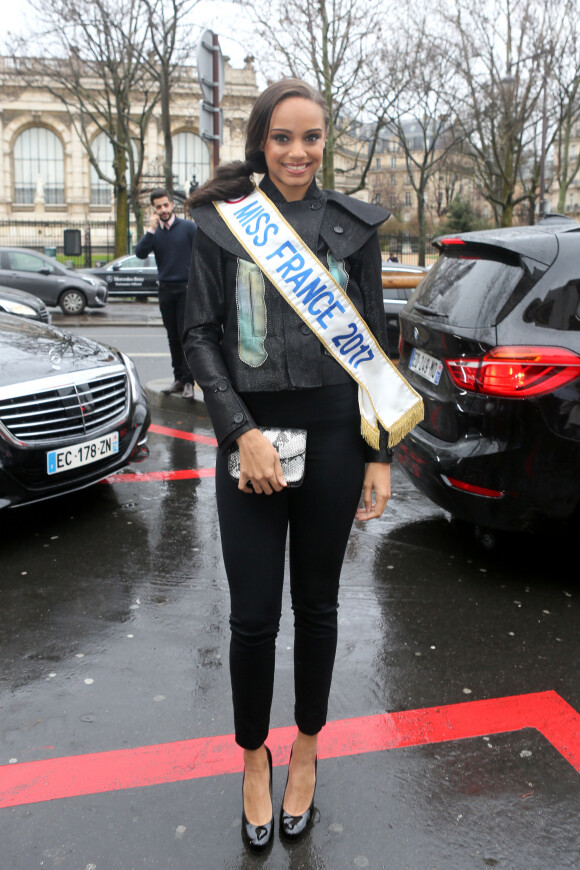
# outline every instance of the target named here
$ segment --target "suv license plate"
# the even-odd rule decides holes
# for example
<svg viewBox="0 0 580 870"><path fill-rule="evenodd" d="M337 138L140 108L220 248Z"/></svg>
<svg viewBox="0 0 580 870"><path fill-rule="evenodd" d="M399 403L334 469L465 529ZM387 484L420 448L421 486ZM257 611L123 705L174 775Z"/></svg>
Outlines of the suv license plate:
<svg viewBox="0 0 580 870"><path fill-rule="evenodd" d="M51 475L66 471L98 461L119 452L119 432L114 432L80 444L54 450L47 452L47 473Z"/></svg>
<svg viewBox="0 0 580 870"><path fill-rule="evenodd" d="M429 355L415 348L414 347L409 363L409 369L434 384L438 385L443 368L443 363Z"/></svg>

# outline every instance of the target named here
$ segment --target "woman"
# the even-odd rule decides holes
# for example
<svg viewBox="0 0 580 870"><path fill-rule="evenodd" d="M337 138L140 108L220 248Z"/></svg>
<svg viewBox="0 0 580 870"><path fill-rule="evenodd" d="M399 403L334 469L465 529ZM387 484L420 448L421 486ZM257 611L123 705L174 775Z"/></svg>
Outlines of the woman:
<svg viewBox="0 0 580 870"><path fill-rule="evenodd" d="M381 286L381 256L376 228L389 216L384 210L317 187L314 178L321 164L327 129L326 107L322 96L300 80L288 79L272 84L257 100L248 122L245 161L220 167L214 178L192 196L189 203L198 228L194 240L183 345L194 377L203 390L220 448L216 468L216 492L224 559L231 596L231 637L230 660L236 740L244 749L242 833L249 846L262 851L272 839L271 755L266 745L273 688L275 643L280 617L286 537L290 530L290 582L295 624L295 716L298 732L291 754L280 818L280 833L290 841L304 835L311 819L316 777L317 736L324 725L336 647L339 576L353 518L365 521L381 516L390 495L390 454L384 429L374 450L363 443L356 383L265 276L213 205L215 201L241 198L254 191L252 173L265 174L259 188L344 289L383 348L387 348ZM305 482L297 489L287 488L278 453L257 426L298 427L308 430ZM240 475L238 484L227 473L228 450L239 445ZM364 506L356 510L362 488Z"/></svg>

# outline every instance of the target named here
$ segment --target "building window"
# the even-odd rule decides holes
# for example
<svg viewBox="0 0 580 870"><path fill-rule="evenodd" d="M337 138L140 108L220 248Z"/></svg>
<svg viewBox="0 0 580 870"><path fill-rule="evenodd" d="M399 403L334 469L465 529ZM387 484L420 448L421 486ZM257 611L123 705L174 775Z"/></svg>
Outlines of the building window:
<svg viewBox="0 0 580 870"><path fill-rule="evenodd" d="M62 143L55 133L45 127L32 127L23 131L17 138L14 144L14 201L19 204L33 204L38 193L42 194L46 204L65 204L64 169L64 151Z"/></svg>
<svg viewBox="0 0 580 870"><path fill-rule="evenodd" d="M102 172L112 180L115 174L113 165L114 159L114 151L112 143L105 133L100 133L94 139L91 146L93 154ZM95 167L90 164L90 184L91 190L90 201L91 205L103 205L110 206L113 189L112 183L100 177ZM134 160L138 159L137 145L132 140L132 148ZM129 161L127 160L126 175L127 187L130 183L130 172Z"/></svg>
<svg viewBox="0 0 580 870"><path fill-rule="evenodd" d="M396 169L396 157L391 157L391 169Z"/></svg>
<svg viewBox="0 0 580 870"><path fill-rule="evenodd" d="M178 178L178 188L188 193L191 180L194 175L200 185L210 178L210 156L207 144L197 135L191 132L182 132L172 136L173 150L173 174Z"/></svg>
<svg viewBox="0 0 580 870"><path fill-rule="evenodd" d="M102 172L112 178L114 174L113 166L114 154L112 143L105 133L100 133L93 141L91 148L94 156ZM91 187L90 199L91 205L105 205L109 206L111 204L112 186L109 182L101 178L92 163L90 169L90 189Z"/></svg>
<svg viewBox="0 0 580 870"><path fill-rule="evenodd" d="M381 159L380 157L376 157L375 160L375 168L380 169L381 167Z"/></svg>
<svg viewBox="0 0 580 870"><path fill-rule="evenodd" d="M412 204L412 197L410 192L406 192L408 193L405 193L405 206L410 207Z"/></svg>

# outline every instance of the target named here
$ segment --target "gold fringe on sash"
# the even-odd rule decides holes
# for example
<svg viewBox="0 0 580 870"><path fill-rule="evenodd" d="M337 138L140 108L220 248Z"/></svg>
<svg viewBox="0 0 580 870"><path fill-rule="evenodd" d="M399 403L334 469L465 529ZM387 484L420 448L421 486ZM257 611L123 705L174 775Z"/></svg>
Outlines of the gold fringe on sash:
<svg viewBox="0 0 580 870"><path fill-rule="evenodd" d="M395 446L417 425L424 419L424 408L422 400L419 400L413 407L404 413L402 417L393 424L388 431L388 447L390 448ZM361 416L361 434L365 441L375 450L379 450L380 446L380 431L378 427L372 426L364 416Z"/></svg>
<svg viewBox="0 0 580 870"><path fill-rule="evenodd" d="M361 433L363 438L369 446L376 450L380 450L380 431L378 427L372 426L364 416L361 416Z"/></svg>
<svg viewBox="0 0 580 870"><path fill-rule="evenodd" d="M397 444L417 425L424 419L424 409L422 400L419 400L412 408L405 412L403 416L389 429L388 436L388 446L393 447Z"/></svg>

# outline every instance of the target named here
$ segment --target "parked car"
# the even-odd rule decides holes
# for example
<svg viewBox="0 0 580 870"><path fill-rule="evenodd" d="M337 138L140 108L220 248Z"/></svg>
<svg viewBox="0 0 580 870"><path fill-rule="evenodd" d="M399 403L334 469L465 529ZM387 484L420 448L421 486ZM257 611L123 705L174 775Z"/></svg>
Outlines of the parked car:
<svg viewBox="0 0 580 870"><path fill-rule="evenodd" d="M80 315L86 307L102 308L107 303L107 288L105 282L91 275L67 269L55 260L28 249L12 247L1 247L0 252L0 285L28 292L40 298L49 306L60 306L66 315Z"/></svg>
<svg viewBox="0 0 580 870"><path fill-rule="evenodd" d="M382 267L383 300L387 327L387 333L390 355L394 357L398 352L399 330L399 315L402 309L406 304L413 290L422 279L427 271L426 267L387 262Z"/></svg>
<svg viewBox="0 0 580 870"><path fill-rule="evenodd" d="M25 292L10 288L0 286L0 311L6 313L13 314L41 321L46 323L50 323L50 315L44 302L37 297Z"/></svg>
<svg viewBox="0 0 580 870"><path fill-rule="evenodd" d="M562 216L549 216L536 226L473 232L435 240L441 257L416 290L401 315L401 348L399 368L425 400L425 419L404 441L397 454L404 471L421 491L451 514L487 529L518 529L534 524L535 519L572 517L580 502L580 225Z"/></svg>
<svg viewBox="0 0 580 870"><path fill-rule="evenodd" d="M130 462L145 458L147 454L146 440L150 417L146 398L133 363L127 356L109 347L35 321L0 313L0 508L16 507L80 489L98 481Z"/></svg>
<svg viewBox="0 0 580 870"><path fill-rule="evenodd" d="M83 270L83 273L87 273L105 282L110 296L137 296L144 297L158 295L158 272L155 258L152 253L145 259L140 259L133 255L124 256L112 261L101 267Z"/></svg>

